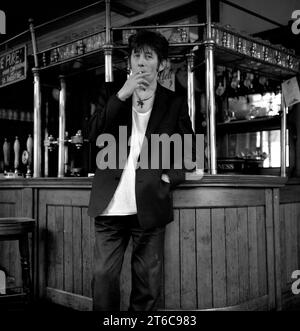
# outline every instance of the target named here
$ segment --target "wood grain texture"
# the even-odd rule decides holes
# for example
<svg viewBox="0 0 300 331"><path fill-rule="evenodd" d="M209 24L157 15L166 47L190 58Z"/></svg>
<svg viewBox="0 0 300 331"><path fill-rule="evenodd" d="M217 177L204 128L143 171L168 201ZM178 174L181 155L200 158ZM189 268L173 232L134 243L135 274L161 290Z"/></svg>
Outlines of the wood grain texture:
<svg viewBox="0 0 300 331"><path fill-rule="evenodd" d="M83 279L82 277L83 287L82 294L85 296L90 297L91 295L91 283L92 267L91 262L92 264L91 257L91 234L90 230L91 230L90 222L91 222L90 218L87 214L87 208L82 208L82 243L82 257L83 271L82 269Z"/></svg>
<svg viewBox="0 0 300 331"><path fill-rule="evenodd" d="M238 242L238 255L239 277L239 298L240 302L244 302L249 300L250 294L250 287L249 268L249 264L248 241L248 215L247 208L237 208L237 228L238 234L237 232Z"/></svg>
<svg viewBox="0 0 300 331"><path fill-rule="evenodd" d="M218 209L212 209L211 218L212 216L212 268L213 276L212 274L213 284L213 307L222 307L226 305L226 294L227 290L226 285L226 255L225 238L225 234L224 209L220 208Z"/></svg>
<svg viewBox="0 0 300 331"><path fill-rule="evenodd" d="M282 285L281 276L281 256L280 233L280 220L279 193L279 189L274 189L273 192L273 206L274 228L274 240L275 252L274 250L275 258L275 275L276 297L276 308L279 310L283 309L282 308L282 290L281 283Z"/></svg>
<svg viewBox="0 0 300 331"><path fill-rule="evenodd" d="M272 190L266 188L266 240L268 268L268 285L269 307L270 310L275 308L276 302L276 295L275 272L275 262L274 233L274 213L272 201Z"/></svg>
<svg viewBox="0 0 300 331"><path fill-rule="evenodd" d="M63 290L64 280L64 221L63 206L56 206L55 209L55 243L56 250L55 261L56 284L56 288L62 290Z"/></svg>
<svg viewBox="0 0 300 331"><path fill-rule="evenodd" d="M225 210L225 227L226 249L226 276L227 287L227 301L226 305L230 306L235 305L239 303L239 289L238 250L238 235L237 237L238 229L238 225L237 210L233 208L229 208Z"/></svg>
<svg viewBox="0 0 300 331"><path fill-rule="evenodd" d="M196 236L197 240L196 243L197 265L197 287L198 309L211 308L213 304L212 277L212 246L211 217L211 213L210 209L197 209L196 212Z"/></svg>
<svg viewBox="0 0 300 331"><path fill-rule="evenodd" d="M70 206L64 206L64 247L64 283L63 290L68 292L72 292L74 287L73 280L73 234L72 211L72 207Z"/></svg>
<svg viewBox="0 0 300 331"><path fill-rule="evenodd" d="M81 212L81 208L77 207L73 207L72 211L73 231L73 269L74 289L74 293L82 295L82 239L82 225Z"/></svg>
<svg viewBox="0 0 300 331"><path fill-rule="evenodd" d="M263 207L257 207L257 245L258 257L257 255L258 261L258 290L259 296L263 296L263 295L267 294L267 269L268 269L266 253L266 231L265 208Z"/></svg>
<svg viewBox="0 0 300 331"><path fill-rule="evenodd" d="M47 208L46 216L47 218L47 223L46 227L47 231L47 258L46 262L47 270L47 286L51 287L56 288L56 274L55 270L56 260L56 232L55 211L55 207L50 205Z"/></svg>
<svg viewBox="0 0 300 331"><path fill-rule="evenodd" d="M299 269L300 256L299 239L300 229L299 225L300 203L293 201L279 205L281 198L275 189L256 187L213 187L185 185L174 192L174 220L166 228L165 245L163 295L160 304L160 309L237 309L248 306L256 309L262 308L267 300L268 310L280 305L280 294L290 289L290 273L293 268ZM26 191L15 194L15 188L0 189L0 215L15 213L16 210L36 214L38 219L39 295L54 298L66 304L84 308L83 302L90 302L91 292L89 287L92 275L94 236L94 222L86 215L89 196L88 183L82 179L77 189L71 189L71 182L63 180L65 187L54 186L54 180L50 180L52 188L34 187L23 187ZM121 286L123 308L127 309L130 290L130 248L125 257L127 264L122 271L124 276ZM14 268L12 260L14 248L0 250L0 263L6 259L9 267ZM28 204L32 198L38 203L33 209ZM293 196L289 193L285 198Z"/></svg>
<svg viewBox="0 0 300 331"><path fill-rule="evenodd" d="M180 233L179 214L179 210L174 209L174 221L166 226L165 240L164 268L164 300L166 309L177 309L180 307L181 297L181 292L180 288L181 284L180 279Z"/></svg>
<svg viewBox="0 0 300 331"><path fill-rule="evenodd" d="M249 248L249 267L250 293L250 298L254 298L258 296L258 258L257 235L258 235L257 230L256 207L249 207L248 210L248 235L249 245L248 250Z"/></svg>
<svg viewBox="0 0 300 331"><path fill-rule="evenodd" d="M180 240L181 274L181 309L192 309L197 307L197 283L196 270L197 266L196 261L196 248L195 217L195 210L191 209L182 209L180 212Z"/></svg>
<svg viewBox="0 0 300 331"><path fill-rule="evenodd" d="M217 188L211 187L207 188L203 187L192 189L186 189L176 190L174 193L174 208L201 208L234 207L252 206L263 205L265 200L264 190L260 189L255 190L246 188L245 189L235 188Z"/></svg>

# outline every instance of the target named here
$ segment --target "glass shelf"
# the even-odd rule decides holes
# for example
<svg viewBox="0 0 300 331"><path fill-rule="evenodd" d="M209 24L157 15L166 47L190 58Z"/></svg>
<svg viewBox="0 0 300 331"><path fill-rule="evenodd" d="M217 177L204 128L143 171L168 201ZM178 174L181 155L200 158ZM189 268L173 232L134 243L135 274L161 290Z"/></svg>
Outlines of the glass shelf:
<svg viewBox="0 0 300 331"><path fill-rule="evenodd" d="M280 129L281 121L281 117L282 116L278 115L277 116L256 118L248 120L233 120L229 122L223 123L217 123L217 132L220 133L225 132L223 133L231 132L229 133L248 132L254 132L264 130L269 130Z"/></svg>

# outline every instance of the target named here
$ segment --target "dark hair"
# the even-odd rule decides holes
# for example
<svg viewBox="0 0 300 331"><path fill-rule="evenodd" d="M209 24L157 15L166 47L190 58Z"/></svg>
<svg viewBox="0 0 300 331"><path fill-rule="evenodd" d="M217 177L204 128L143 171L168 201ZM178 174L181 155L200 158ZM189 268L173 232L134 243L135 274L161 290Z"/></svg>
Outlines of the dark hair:
<svg viewBox="0 0 300 331"><path fill-rule="evenodd" d="M159 62L168 58L168 48L169 44L166 38L161 34L160 33L148 30L140 30L135 34L130 36L128 40L129 44L129 54L131 55L133 51L145 50L143 49L148 48L154 50L158 57Z"/></svg>

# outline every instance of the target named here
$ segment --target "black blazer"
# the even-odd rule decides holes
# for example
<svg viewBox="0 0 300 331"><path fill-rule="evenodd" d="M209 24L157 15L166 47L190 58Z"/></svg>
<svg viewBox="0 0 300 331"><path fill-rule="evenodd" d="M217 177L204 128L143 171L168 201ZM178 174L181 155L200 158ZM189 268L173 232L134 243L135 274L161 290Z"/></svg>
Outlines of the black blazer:
<svg viewBox="0 0 300 331"><path fill-rule="evenodd" d="M171 190L181 183L185 180L185 169L173 169L173 155L171 152L171 168L166 170L160 161L158 169L137 169L135 187L138 218L141 226L146 229L158 226L162 226L172 221L173 216ZM165 88L158 84L152 109L145 135L150 143L150 135L154 133L159 135L164 133L171 135L175 133L184 134L194 134L192 128L187 105L186 99ZM109 133L114 135L117 143L117 156L118 154L118 138L119 126L126 126L128 136L130 136L132 125L132 97L124 102L119 100L116 95L112 95L108 101L104 113L104 123L98 119L96 114L91 122L90 132L91 132L90 140L96 140L99 133ZM101 170L97 167L93 181L88 212L89 216L94 217L101 215L111 200L119 183L123 170L118 168ZM170 184L160 180L163 173L169 174ZM151 147L149 143L148 147L149 163L151 165ZM127 156L129 152L129 145L127 148ZM195 153L195 146L193 146L193 153Z"/></svg>

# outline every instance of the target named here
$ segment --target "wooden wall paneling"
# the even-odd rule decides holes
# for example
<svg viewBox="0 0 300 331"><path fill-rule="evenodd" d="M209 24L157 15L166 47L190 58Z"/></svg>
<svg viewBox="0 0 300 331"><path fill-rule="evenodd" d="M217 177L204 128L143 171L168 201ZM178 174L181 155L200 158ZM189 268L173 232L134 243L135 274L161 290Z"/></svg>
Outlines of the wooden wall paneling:
<svg viewBox="0 0 300 331"><path fill-rule="evenodd" d="M23 188L21 192L21 200L22 206L21 208L23 217L27 217L32 218L33 216L33 205L34 201L33 196L33 189L31 188Z"/></svg>
<svg viewBox="0 0 300 331"><path fill-rule="evenodd" d="M82 278L83 285L83 289L82 294L85 296L91 297L91 275L92 271L91 264L91 253L90 255L91 249L91 239L90 241L91 236L90 229L91 231L90 222L90 218L87 214L87 208L82 208L82 250L83 280Z"/></svg>
<svg viewBox="0 0 300 331"><path fill-rule="evenodd" d="M197 266L197 289L198 309L212 308L213 304L213 299L212 295L213 291L212 286L212 246L211 217L211 213L210 209L196 209L196 237L197 239L196 244Z"/></svg>
<svg viewBox="0 0 300 331"><path fill-rule="evenodd" d="M5 261L5 266L9 273L10 277L12 277L11 287L19 287L22 285L21 278L20 258L19 251L18 242L14 240L14 241L4 241ZM12 191L14 190L8 190L6 194L7 194L7 198L6 202L3 206L3 211L4 215L2 216L6 217L21 216L20 205L21 207L20 194L20 190Z"/></svg>
<svg viewBox="0 0 300 331"><path fill-rule="evenodd" d="M210 187L201 187L195 188L191 187L190 189L180 189L174 191L174 207L177 208L215 208L222 207L220 208L231 207L236 208L236 207L264 205L265 201L264 189L234 188Z"/></svg>
<svg viewBox="0 0 300 331"><path fill-rule="evenodd" d="M197 268L196 263L196 244L195 221L195 209L181 209L180 212L180 238L181 276L181 309L194 309L197 305L197 281L196 272Z"/></svg>
<svg viewBox="0 0 300 331"><path fill-rule="evenodd" d="M5 247L6 243L1 241L0 244L0 265L5 268L7 268L7 266L5 260L5 255L6 257L5 251ZM0 210L0 217L4 217L4 205L5 205L2 200L4 193L3 195L3 191L0 191Z"/></svg>
<svg viewBox="0 0 300 331"><path fill-rule="evenodd" d="M205 309L239 305L250 299L255 294L264 300L264 294L268 293L269 307L274 308L274 272L277 261L272 250L276 244L276 204L273 200L272 189L265 190L261 189L215 188L202 187L194 189L182 189L182 196L189 191L196 193L188 203L189 208L174 209L175 221L168 225L166 232L164 270L164 296L161 302L165 309ZM91 304L91 291L89 287L92 274L93 241L94 233L93 220L86 215L89 194L87 190L38 189L38 200L39 207L37 213L39 228L39 278L41 295L46 284L43 273L47 275L47 292L51 297L62 298L71 305L72 295L82 302L75 304L83 307ZM281 208L281 212L292 212L292 223L284 234L295 240L287 248L291 256L290 263L293 268L298 266L298 240L295 236L299 228L296 220L298 216L298 206L291 211ZM9 214L18 210L27 213L33 212L31 207L26 204L31 188L17 197L21 202L20 208L16 208L13 196L5 200L7 206L4 212ZM123 297L123 307L128 307L128 295L130 288L130 271L124 266ZM288 219L285 215L278 218L278 226L282 227L282 219ZM126 251L125 258L130 266L130 251ZM208 201L216 192L216 202ZM247 199L243 194L247 191L252 192ZM178 206L183 205L183 200L174 204ZM266 276L268 280L268 292L266 288ZM237 200L240 207L236 208ZM267 260L268 271L265 265ZM266 228L262 225L266 222ZM49 268L45 271L47 264ZM266 244L263 238L267 239ZM266 208L262 207L266 203Z"/></svg>
<svg viewBox="0 0 300 331"><path fill-rule="evenodd" d="M257 238L258 234L257 231L257 227L256 208L254 207L249 207L248 210L248 232L249 248L248 246L249 252L249 272L250 278L249 276L250 282L250 298L254 298L258 297L258 255Z"/></svg>
<svg viewBox="0 0 300 331"><path fill-rule="evenodd" d="M226 305L226 262L226 258L225 251L226 253L225 240L224 215L224 208L219 208L217 209L212 209L211 213L212 221L212 261L213 283L213 307L217 308L222 307Z"/></svg>
<svg viewBox="0 0 300 331"><path fill-rule="evenodd" d="M56 288L62 290L63 290L64 278L64 221L63 206L55 206L55 220L56 226L55 235L56 241L55 239L56 249L55 262L56 284Z"/></svg>
<svg viewBox="0 0 300 331"><path fill-rule="evenodd" d="M80 207L87 207L89 203L89 198L90 190L84 189L79 189L73 190L65 188L66 189L58 189L54 188L56 189L46 189L48 190L42 189L40 190L40 194L47 196L46 204L59 205L67 205Z"/></svg>
<svg viewBox="0 0 300 331"><path fill-rule="evenodd" d="M21 287L22 285L22 278L21 263L19 251L19 246L18 241L12 240L14 241L7 241L7 244L9 248L8 254L9 256L9 270L10 274L14 277L15 281L15 286L17 287Z"/></svg>
<svg viewBox="0 0 300 331"><path fill-rule="evenodd" d="M283 204L295 202L300 202L300 185L286 185L280 189L280 203Z"/></svg>
<svg viewBox="0 0 300 331"><path fill-rule="evenodd" d="M94 255L95 237L95 231L94 218L90 218L90 235L91 233L90 239L91 245L90 245L91 267L91 279L92 281L93 273L94 259Z"/></svg>
<svg viewBox="0 0 300 331"><path fill-rule="evenodd" d="M275 261L274 252L274 236L273 213L273 204L272 200L273 196L272 195L273 193L271 189L266 189L265 194L266 192L266 230L267 252L268 278L268 286L269 306L269 310L274 309L276 304L276 300L275 293L276 295L275 282L275 270L274 259Z"/></svg>
<svg viewBox="0 0 300 331"><path fill-rule="evenodd" d="M14 276L11 271L10 268L10 242L8 241L4 241L2 242L1 243L1 266L4 267L9 274L9 275ZM2 204L1 202L0 211L0 216L2 217L6 217L10 216L10 203L5 199L1 195Z"/></svg>
<svg viewBox="0 0 300 331"><path fill-rule="evenodd" d="M275 275L276 297L276 306L277 310L281 310L282 308L281 279L281 253L280 230L280 226L279 193L279 189L274 189L273 192L273 208L274 230L274 240L275 252L274 250L275 258Z"/></svg>
<svg viewBox="0 0 300 331"><path fill-rule="evenodd" d="M291 289L292 280L291 277L292 271L300 269L300 249L299 244L300 232L299 227L300 211L299 207L300 193L300 186L292 185L288 185L281 189L280 190L280 195L278 200L280 200L279 213L279 241L280 243L278 249L275 242L275 254L279 250L280 259L279 264L276 268L276 289L277 309L281 309L283 307L288 307L297 301L298 297L292 294ZM274 222L276 222L276 218L274 214ZM281 285L277 284L279 279ZM277 269L280 268L280 273ZM274 197L274 202L275 200L277 197ZM277 232L275 229L275 236ZM275 262L278 261L276 257Z"/></svg>
<svg viewBox="0 0 300 331"><path fill-rule="evenodd" d="M284 204L284 215L286 242L285 240L286 254L286 270L285 268L286 274L286 285L289 285L291 282L291 278L290 278L292 270L292 255L293 255L291 242L292 240L292 230L293 232L292 225L292 210L290 202L289 204Z"/></svg>
<svg viewBox="0 0 300 331"><path fill-rule="evenodd" d="M39 238L40 216L39 191L38 189L37 189L31 189L32 205L32 217L34 217L36 221L36 225L34 233L32 238L33 242L33 246L34 254L32 261L33 281L33 285L34 297L38 299L39 293L39 267L40 269L39 260L39 255L40 253L39 248L40 236Z"/></svg>
<svg viewBox="0 0 300 331"><path fill-rule="evenodd" d="M280 205L279 215L280 219L280 246L281 266L281 287L283 291L285 289L287 280L286 275L286 267L287 269L286 262L286 232L285 227L286 229L285 222L285 207L284 205Z"/></svg>
<svg viewBox="0 0 300 331"><path fill-rule="evenodd" d="M56 288L56 272L55 268L56 256L56 244L55 240L56 236L56 232L55 211L55 206L49 205L46 207L47 213L46 211L47 225L46 223L47 239L46 247L47 257L46 263L47 269L47 286L51 287Z"/></svg>
<svg viewBox="0 0 300 331"><path fill-rule="evenodd" d="M35 287L37 283L37 277L36 279L37 272L35 271L37 258L37 251L35 246L36 244L36 237L37 239L36 233L38 224L38 220L35 218L36 222L36 227L33 233L29 235L29 254L30 260L29 258L30 264L31 278L33 282L34 289L34 293L36 293L36 289ZM34 204L33 189L31 188L23 188L21 191L21 204L22 216L25 217L33 218L36 217L34 211Z"/></svg>
<svg viewBox="0 0 300 331"><path fill-rule="evenodd" d="M166 231L165 235L164 274L164 295L165 309L180 309L181 302L180 293L181 293L180 286L180 238L179 215L179 210L175 208L173 212L174 217L174 221L166 226Z"/></svg>
<svg viewBox="0 0 300 331"><path fill-rule="evenodd" d="M291 275L294 270L298 270L298 258L297 241L298 243L297 236L297 207L296 203L292 203L290 207L291 207L291 230L290 228L291 234L291 244L290 242L291 248L291 254L292 252L291 259L291 269L290 278L292 282Z"/></svg>
<svg viewBox="0 0 300 331"><path fill-rule="evenodd" d="M10 256L10 269L16 280L16 286L18 287L22 286L22 275L20 259L19 246L18 241L11 241L9 242L10 248L9 254ZM15 205L11 204L10 207L9 215L12 216L18 216L23 217L24 215L22 199L23 192L22 188L18 190L11 190L12 200L15 200Z"/></svg>
<svg viewBox="0 0 300 331"><path fill-rule="evenodd" d="M0 190L0 217L21 216L22 216L22 191L19 189L2 189L4 190Z"/></svg>
<svg viewBox="0 0 300 331"><path fill-rule="evenodd" d="M71 204L77 206L86 207L90 204L89 203L90 190L79 190L73 191L65 190L61 192L62 196L69 195L70 195L70 202Z"/></svg>
<svg viewBox="0 0 300 331"><path fill-rule="evenodd" d="M14 240L12 241L6 241L2 242L0 248L2 252L1 257L0 264L6 269L11 279L10 287L18 287L22 286L21 267L18 241ZM22 190L6 189L8 190L1 190L0 203L0 217L5 217L22 216Z"/></svg>
<svg viewBox="0 0 300 331"><path fill-rule="evenodd" d="M43 190L38 191L39 202L38 200L39 205L38 212L38 246L37 244L38 255L38 296L43 298L46 294L47 279L48 277L47 272L48 274L48 267L49 263L48 258L48 253L47 251L49 247L48 244L48 232L47 225L48 227L47 216L47 198L48 196L47 191Z"/></svg>
<svg viewBox="0 0 300 331"><path fill-rule="evenodd" d="M74 287L73 280L73 232L72 211L72 207L70 206L64 206L64 262L64 284L63 289L68 292L73 292Z"/></svg>
<svg viewBox="0 0 300 331"><path fill-rule="evenodd" d="M248 301L250 294L250 287L249 266L248 243L248 212L246 207L242 208L237 208L237 220L238 234L237 232L238 240L238 257L239 279L239 301L242 302Z"/></svg>
<svg viewBox="0 0 300 331"><path fill-rule="evenodd" d="M73 207L72 211L73 231L73 264L74 286L74 293L81 295L82 295L82 229L81 208L79 207Z"/></svg>
<svg viewBox="0 0 300 331"><path fill-rule="evenodd" d="M48 299L52 302L59 304L59 305L69 307L75 310L82 311L88 311L92 310L92 302L91 298L76 294L56 289L56 288L47 287L45 291L45 294L47 298Z"/></svg>
<svg viewBox="0 0 300 331"><path fill-rule="evenodd" d="M266 231L265 226L266 228L265 213L265 208L264 206L260 206L256 208L257 218L257 246L258 256L257 254L258 262L258 295L261 296L266 295L268 291L267 290L267 271L268 265L267 267L266 248Z"/></svg>
<svg viewBox="0 0 300 331"><path fill-rule="evenodd" d="M226 279L227 287L226 285L227 293L226 295L227 299L227 304L229 306L238 304L239 300L239 281L238 256L237 225L238 221L237 216L237 212L235 208L226 208L225 211L225 227L226 249Z"/></svg>

